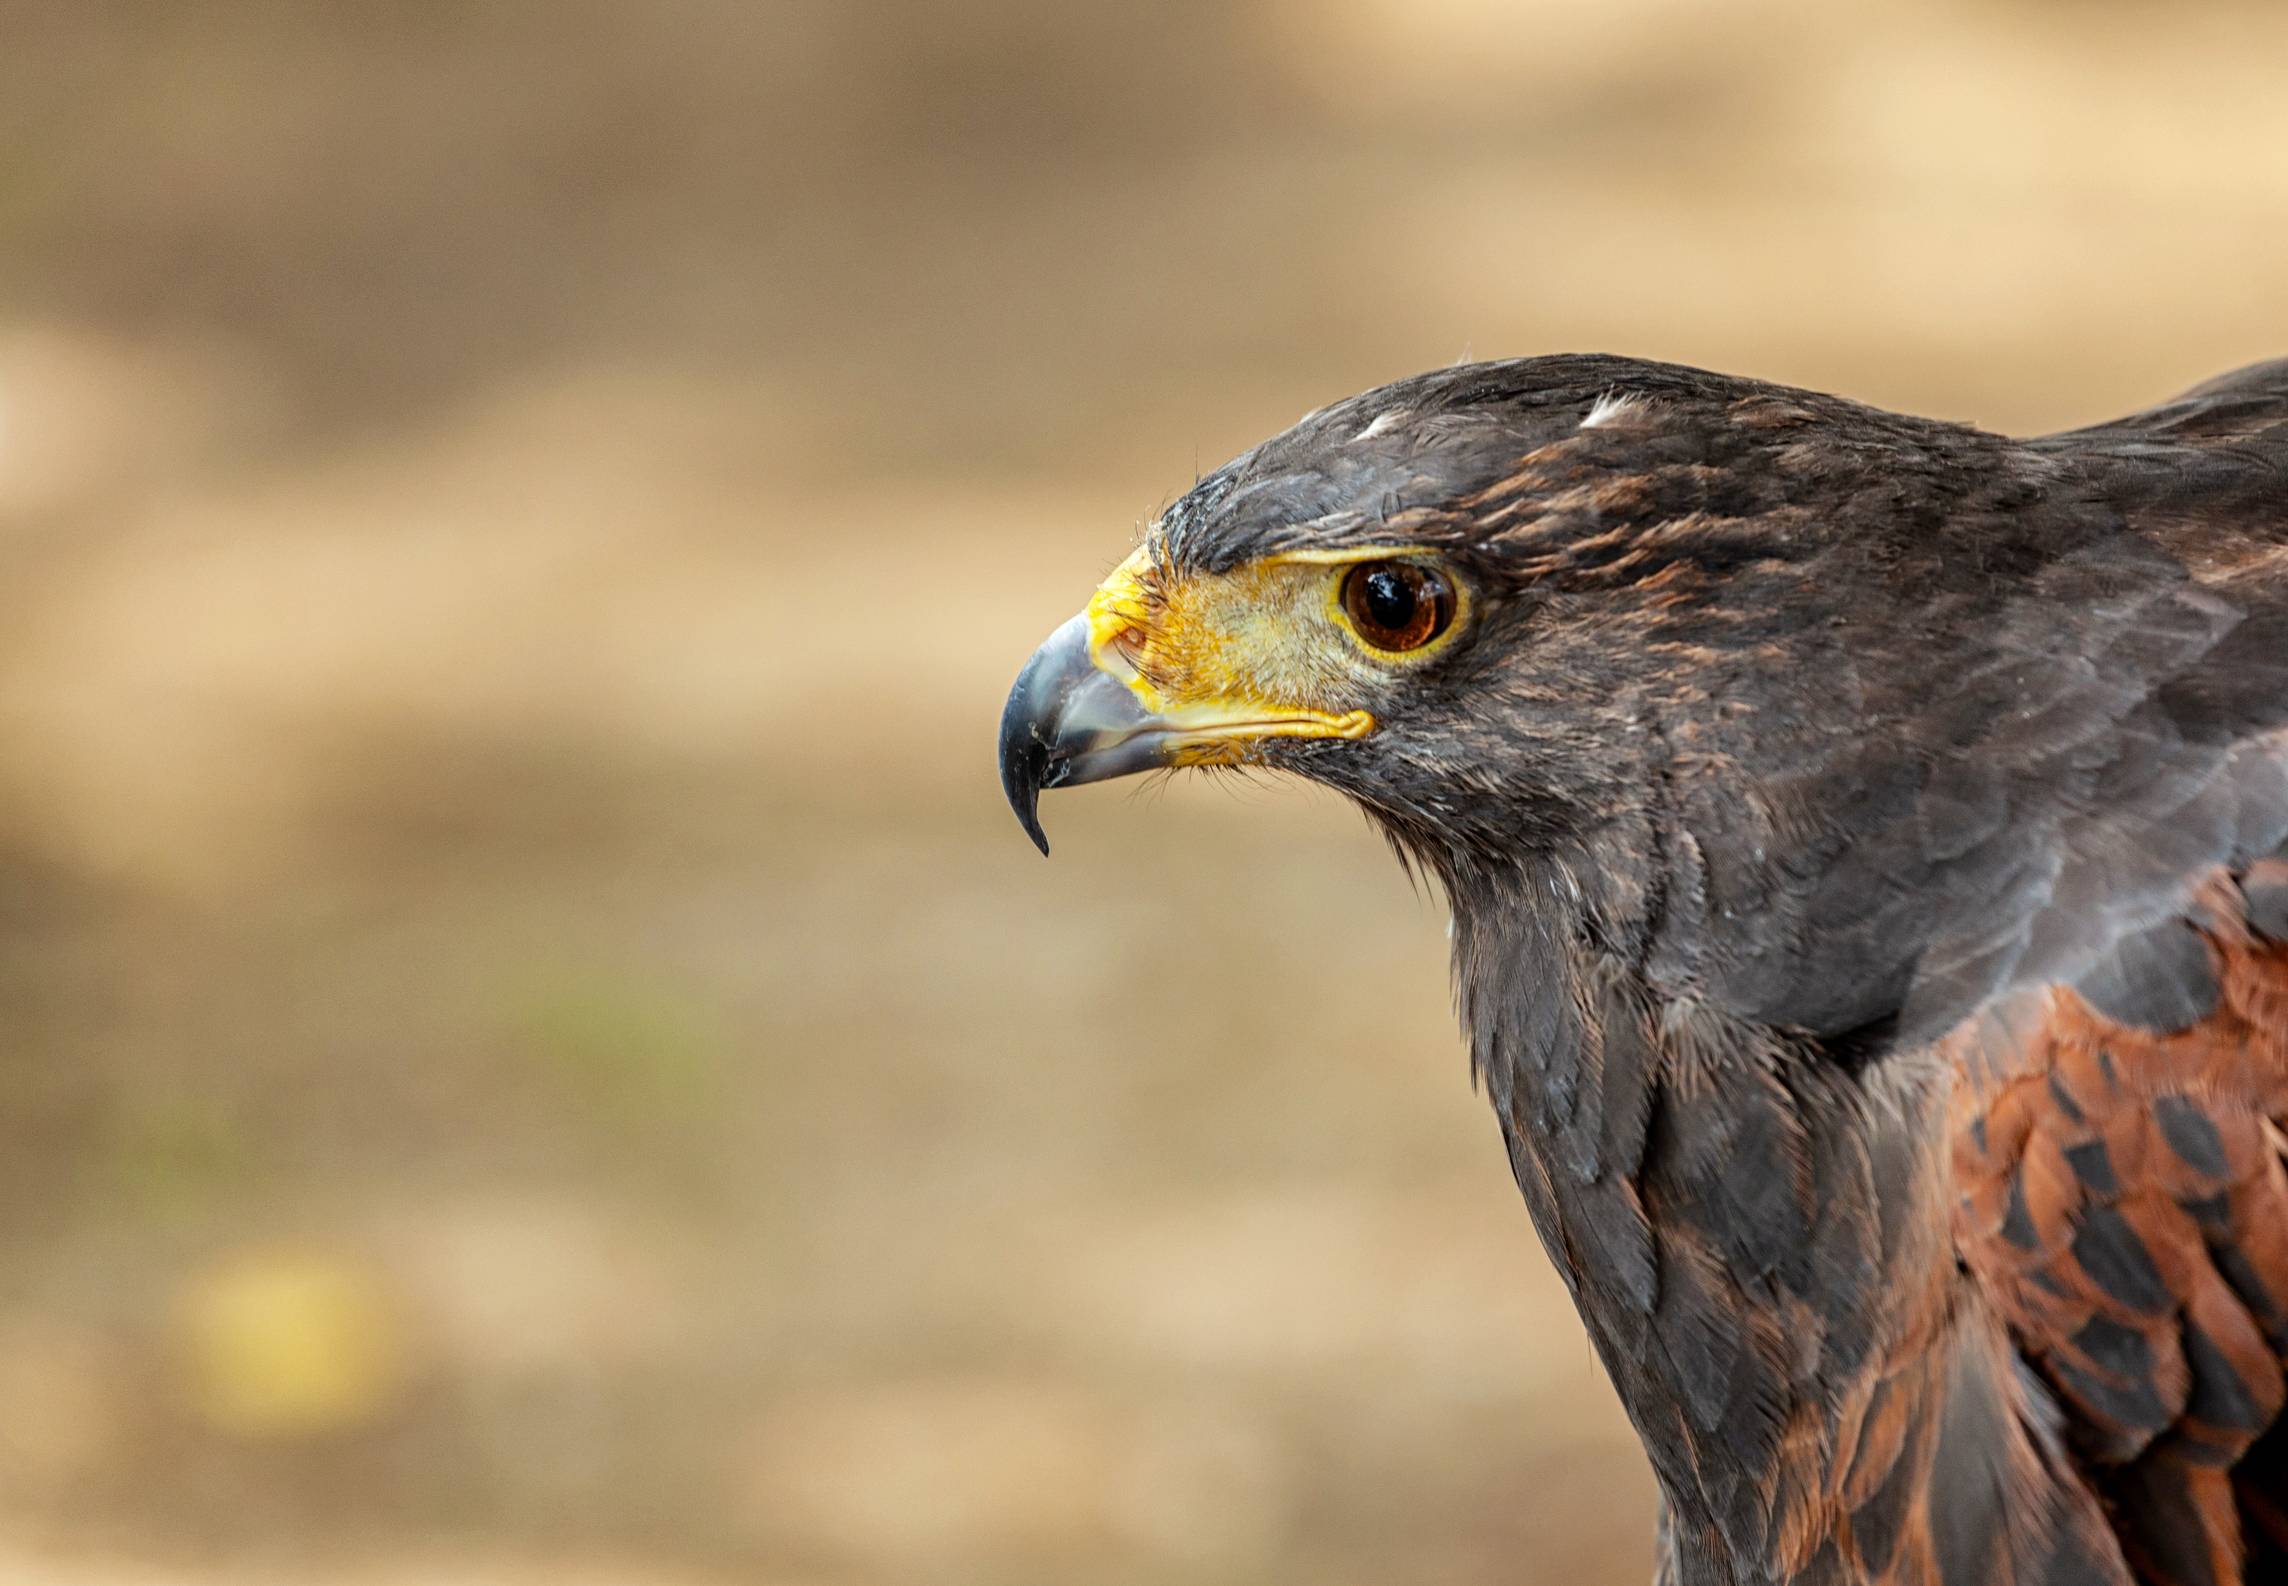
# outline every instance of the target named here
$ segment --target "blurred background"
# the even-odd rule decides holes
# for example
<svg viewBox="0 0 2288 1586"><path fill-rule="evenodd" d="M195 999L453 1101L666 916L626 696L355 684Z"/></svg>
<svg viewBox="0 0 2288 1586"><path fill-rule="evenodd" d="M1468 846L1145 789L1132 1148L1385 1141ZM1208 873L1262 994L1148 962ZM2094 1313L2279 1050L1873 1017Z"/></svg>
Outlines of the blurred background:
<svg viewBox="0 0 2288 1586"><path fill-rule="evenodd" d="M1190 0L1120 9L1048 0L242 3L0 2L0 1579L38 1583L1289 1583L1636 1582L1647 1574L1652 1496L1639 1456L1518 1205L1448 1010L1442 918L1346 809L1296 788L1197 781L1050 799L1056 862L1039 862L999 801L992 728L1015 666L1194 475L1330 398L1454 359L1590 348L1700 362L2011 429L2094 421L2288 345L2288 9L2252 4L1750 0Z"/></svg>

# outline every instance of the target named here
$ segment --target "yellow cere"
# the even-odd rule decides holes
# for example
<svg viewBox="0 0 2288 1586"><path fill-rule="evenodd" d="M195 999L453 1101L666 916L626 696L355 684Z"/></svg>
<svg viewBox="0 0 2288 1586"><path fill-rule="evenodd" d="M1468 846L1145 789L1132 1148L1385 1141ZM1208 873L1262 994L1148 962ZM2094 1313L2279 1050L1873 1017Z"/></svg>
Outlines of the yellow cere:
<svg viewBox="0 0 2288 1586"><path fill-rule="evenodd" d="M1085 608L1090 624L1090 654L1100 668L1119 672L1125 668L1107 665L1107 649L1125 633L1149 627L1149 598L1142 580L1152 566L1148 547L1140 546L1102 581Z"/></svg>
<svg viewBox="0 0 2288 1586"><path fill-rule="evenodd" d="M1139 548L1104 580L1087 606L1092 657L1098 667L1120 678L1175 735L1170 760L1186 765L1239 763L1252 742L1271 737L1364 737L1376 720L1360 703L1388 674L1395 659L1366 645L1341 613L1340 586L1349 565L1404 552L1362 546L1337 553L1303 551L1270 557L1223 574L1202 574L1162 583L1147 548Z"/></svg>

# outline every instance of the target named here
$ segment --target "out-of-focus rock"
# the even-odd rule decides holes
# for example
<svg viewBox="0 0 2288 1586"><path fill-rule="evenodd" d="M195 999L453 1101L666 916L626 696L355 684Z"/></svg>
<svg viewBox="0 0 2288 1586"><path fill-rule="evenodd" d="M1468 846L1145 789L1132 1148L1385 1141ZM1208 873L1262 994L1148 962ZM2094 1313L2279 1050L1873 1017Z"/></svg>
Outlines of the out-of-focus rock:
<svg viewBox="0 0 2288 1586"><path fill-rule="evenodd" d="M276 398L250 362L220 343L141 341L58 323L0 322L0 537L10 525L120 496L170 473L180 473L228 439L259 427L276 410Z"/></svg>
<svg viewBox="0 0 2288 1586"><path fill-rule="evenodd" d="M1338 1183L1296 1183L1185 1205L1098 1230L1073 1250L1054 1278L1052 1314L1077 1338L1111 1341L1147 1360L1296 1380L1403 1376L1417 1393L1501 1399L1525 1393L1544 1358L1525 1346L1552 1326L1569 1334L1576 1325L1527 1274L1537 1257L1526 1221L1495 1201L1457 1195L1367 1200ZM1585 1363L1560 1357L1545 1365L1554 1386L1589 1376Z"/></svg>
<svg viewBox="0 0 2288 1586"><path fill-rule="evenodd" d="M890 1568L992 1562L1005 1568L1054 1566L1060 1560L1138 1553L1190 1567L1252 1568L1269 1559L1293 1516L1288 1458L1266 1425L1233 1407L1084 1392L1050 1377L966 1375L883 1381L795 1396L771 1408L757 1427L734 1481L739 1497L774 1544L827 1554L848 1565Z"/></svg>
<svg viewBox="0 0 2288 1586"><path fill-rule="evenodd" d="M391 1222L390 1256L442 1365L454 1371L507 1380L623 1369L646 1356L686 1345L705 1301L673 1256L674 1229L600 1215L592 1206L534 1195L425 1205Z"/></svg>

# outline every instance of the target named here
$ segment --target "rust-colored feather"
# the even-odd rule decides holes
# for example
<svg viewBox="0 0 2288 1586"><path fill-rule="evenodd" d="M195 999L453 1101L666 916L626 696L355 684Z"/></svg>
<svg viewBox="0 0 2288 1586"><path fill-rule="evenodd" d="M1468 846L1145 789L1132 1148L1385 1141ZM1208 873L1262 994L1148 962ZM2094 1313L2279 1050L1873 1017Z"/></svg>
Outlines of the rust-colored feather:
<svg viewBox="0 0 2288 1586"><path fill-rule="evenodd" d="M2265 934L2264 888L2288 881L2288 865L2269 859L2235 877L2218 874L2201 888L2188 919L2206 949L2217 988L2212 1012L2184 1029L2154 1030L2100 1012L2070 987L2049 987L2030 998L2040 1016L2010 1020L2006 1063L1994 1064L1994 1028L1960 1031L1945 1046L1963 1060L1951 1116L1957 1250L1977 1290L2065 1412L2064 1442L2104 1501L2124 1552L2143 1580L2168 1586L2247 1586L2251 1544L2276 1551L2288 1538L2277 1462L2248 1458L2281 1420L2288 1329L2288 946Z"/></svg>

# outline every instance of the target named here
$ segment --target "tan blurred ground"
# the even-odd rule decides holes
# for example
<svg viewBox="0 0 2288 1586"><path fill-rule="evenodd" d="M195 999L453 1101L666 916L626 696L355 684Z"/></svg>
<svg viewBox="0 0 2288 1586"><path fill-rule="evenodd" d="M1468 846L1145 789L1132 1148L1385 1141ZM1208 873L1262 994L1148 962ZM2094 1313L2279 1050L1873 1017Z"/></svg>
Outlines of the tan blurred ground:
<svg viewBox="0 0 2288 1586"><path fill-rule="evenodd" d="M175 4L15 0L0 30L0 1579L65 1583L1129 1583L1638 1581L1648 1568L1649 1483L1513 1195L1447 1011L1441 919L1345 810L1289 787L1195 784L1051 800L1058 862L1039 864L998 802L989 737L1009 673L1192 474L1334 395L1456 357L1595 347L1715 364L2010 428L2096 418L2288 344L2288 13L2270 5L1282 0L1110 9L1049 3Z"/></svg>

